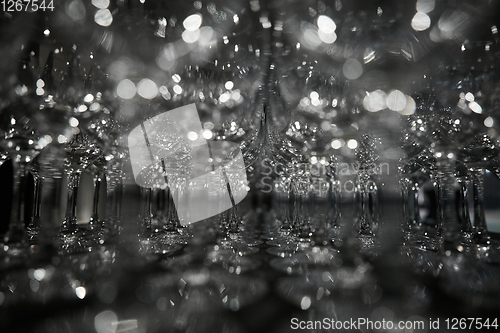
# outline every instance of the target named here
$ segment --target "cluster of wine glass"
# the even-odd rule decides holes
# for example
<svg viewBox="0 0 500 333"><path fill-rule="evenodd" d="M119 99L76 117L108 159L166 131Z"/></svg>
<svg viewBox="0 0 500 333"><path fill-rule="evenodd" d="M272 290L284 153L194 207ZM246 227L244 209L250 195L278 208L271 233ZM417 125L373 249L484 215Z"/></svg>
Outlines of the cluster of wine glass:
<svg viewBox="0 0 500 333"><path fill-rule="evenodd" d="M194 331L208 327L238 331L230 322L212 318L226 309L237 311L269 294L269 280L281 274L273 289L283 299L308 312L308 318L375 316L392 305L395 297L411 297L413 306L390 313L403 320L416 311L424 314L432 300L423 280L436 278L445 293L466 300L473 294L477 308L498 304L500 247L487 226L485 179L499 178L500 40L494 14L499 5L488 2L417 0L412 2L319 0L225 1L70 1L55 7L53 11L10 14L5 31L22 30L5 54L9 64L0 66L5 82L0 83L0 163L12 166L12 196L11 213L4 216L5 233L0 247L0 302L14 307L28 301L37 305L58 300L91 299L92 308L74 319L101 332L159 330L169 322L179 330ZM202 216L190 225L188 216ZM79 325L57 315L67 325ZM405 276L396 282L395 270ZM46 324L38 330L49 331L51 325Z"/></svg>
<svg viewBox="0 0 500 333"><path fill-rule="evenodd" d="M26 259L29 253L35 249L31 245L39 245L50 240L53 227L59 225L58 238L60 249L77 250L80 246L89 247L110 232L114 226L104 226L104 219L100 218L98 205L101 200L101 185L107 178L108 190L114 191L121 178L121 165L125 152L120 150L118 125L112 116L113 104L107 97L105 76L100 67L94 63L92 54L85 56L80 54L75 44L68 49L61 47L52 49L48 46L33 42L23 45L22 54L16 64L18 68L13 85L3 100L2 117L2 136L3 162L10 159L13 170L13 192L9 227L3 239L3 264L9 265ZM77 198L81 177L86 170L92 174L94 185L94 198L91 216L85 225L77 225ZM57 205L58 181L65 175L67 191L66 215L56 223L57 214L51 214L50 205ZM44 235L40 233L43 205L48 212L47 216L53 221L45 222L48 233ZM34 182L33 193L28 193L28 177L31 173ZM110 222L114 216L111 210L117 206L110 209ZM27 205L27 201L32 201L32 206ZM8 189L3 195L8 195Z"/></svg>

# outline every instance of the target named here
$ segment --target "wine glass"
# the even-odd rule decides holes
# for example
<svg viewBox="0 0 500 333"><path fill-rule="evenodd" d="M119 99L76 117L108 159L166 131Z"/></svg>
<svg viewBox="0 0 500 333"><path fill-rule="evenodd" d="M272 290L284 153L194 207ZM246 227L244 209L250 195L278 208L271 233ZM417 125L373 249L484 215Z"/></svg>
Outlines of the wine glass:
<svg viewBox="0 0 500 333"><path fill-rule="evenodd" d="M378 210L381 181L368 173L385 159L384 150L395 146L396 136L388 124L397 126L398 110L389 110L385 103L379 107L375 103L376 98L400 87L401 79L396 69L409 68L409 61L401 54L405 46L399 38L400 32L393 35L388 28L399 24L408 18L408 10L393 3L379 6L357 2L339 6L312 1L285 9L279 1L274 3L277 18L275 23L274 64L268 121L270 165L280 164L280 159L289 160L291 175L286 175L295 186L295 224L298 230L296 240L308 245L285 251L292 256L284 271L293 272L293 262L309 263L311 268L332 263L339 257L348 262L347 257L357 251L373 252L376 242L374 236L379 221ZM330 211L325 217L325 208L317 209L317 204L338 207L339 197L350 206L353 212ZM371 148L383 134L384 143L381 147ZM326 243L322 236L326 229L332 237ZM283 256L278 247L268 250ZM314 170L322 170L323 175L315 175ZM353 227L351 218L357 220L357 225ZM307 213L300 212L305 203ZM395 39L393 44L386 41L391 37ZM271 241L273 245L279 243L279 239ZM288 245L282 242L283 251Z"/></svg>
<svg viewBox="0 0 500 333"><path fill-rule="evenodd" d="M262 111L266 94L265 85L268 65L267 24L259 22L261 12L250 9L250 4L240 1L229 4L222 1L206 3L202 1L191 4L170 4L168 12L159 4L146 3L135 11L125 13L126 8L121 8L123 16L118 12L113 21L117 26L130 24L138 28L133 35L121 30L119 36L129 43L147 44L147 48L131 48L120 58L110 65L110 76L116 85L116 93L122 103L128 105L130 111L131 128L135 128L141 123L174 109L194 104L200 122L195 133L208 149L218 142L226 141L236 143L241 154L248 178L252 177L262 140ZM163 234L172 234L163 239L166 243L182 239L179 218L175 217L174 202L178 213L177 202L185 200L193 193L194 188L178 191L189 183L185 177L169 177L167 195L161 194L163 190L143 190L143 200L158 192L163 197L173 197L160 207L143 202L146 221L157 216ZM228 211L215 220L221 236L218 244L212 244L212 250L219 249L217 256L223 252L233 253L256 252L256 247L242 251L234 246L253 245L259 244L249 225L255 220L244 213L243 204L228 206ZM218 191L230 192L235 190L226 185L232 181L231 171L232 165L226 164L227 168L215 171L220 173L215 178L229 180L225 184L217 183ZM120 70L122 64L128 67L128 73ZM209 167L208 158L200 163ZM165 166L168 170L169 160L165 159ZM163 172L160 164L156 170Z"/></svg>
<svg viewBox="0 0 500 333"><path fill-rule="evenodd" d="M53 137L68 130L69 126L67 114L52 100L55 92L54 82L57 78L57 74L53 69L54 52L49 52L43 71L39 66L41 53L40 45L36 43L25 43L24 48L25 56L20 60L15 89L11 91L8 102L1 111L2 123L1 125L5 135L1 143L12 158L14 171L13 176L14 182L12 211L10 220L9 229L4 239L6 259L12 256L20 256L24 258L28 253L26 227L30 221L25 221L25 198L27 177L32 168L33 159L39 154L42 149L51 143ZM52 117L58 118L52 122Z"/></svg>

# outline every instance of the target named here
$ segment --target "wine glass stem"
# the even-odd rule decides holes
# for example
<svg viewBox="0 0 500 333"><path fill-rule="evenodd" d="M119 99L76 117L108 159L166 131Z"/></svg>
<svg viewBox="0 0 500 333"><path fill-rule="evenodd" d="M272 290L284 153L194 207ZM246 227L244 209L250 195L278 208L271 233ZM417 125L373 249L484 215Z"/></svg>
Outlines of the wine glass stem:
<svg viewBox="0 0 500 333"><path fill-rule="evenodd" d="M143 214L142 219L142 225L141 227L145 229L142 231L146 231L151 230L151 219L152 215L151 204L151 195L152 189L144 187L140 187L141 207L141 213Z"/></svg>
<svg viewBox="0 0 500 333"><path fill-rule="evenodd" d="M290 202L290 188L287 188L286 191L284 200L281 203L281 212L283 215L281 229L284 230L288 230L291 228L290 207L291 207Z"/></svg>
<svg viewBox="0 0 500 333"><path fill-rule="evenodd" d="M94 189L93 198L92 211L89 223L92 227L96 227L99 222L99 210L100 192L102 180L100 173L96 173L93 178Z"/></svg>
<svg viewBox="0 0 500 333"><path fill-rule="evenodd" d="M26 241L25 215L25 194L27 182L27 164L24 162L12 160L13 172L13 198L9 228L5 238L6 242L13 243L18 243Z"/></svg>
<svg viewBox="0 0 500 333"><path fill-rule="evenodd" d="M372 235L372 225L371 216L369 212L369 194L367 190L367 178L360 174L358 180L358 185L356 188L358 192L357 205L358 205L357 209L358 213L359 227L360 228L359 233L361 235Z"/></svg>
<svg viewBox="0 0 500 333"><path fill-rule="evenodd" d="M229 215L228 228L228 232L235 233L239 232L239 218L236 205L233 194L228 176L226 172L225 168L222 168L222 172L228 193L231 203L231 207L228 213Z"/></svg>
<svg viewBox="0 0 500 333"><path fill-rule="evenodd" d="M175 195L177 200L179 199L180 191L180 187L175 189L175 191L169 190L170 196L169 194L168 205L168 217L166 227L166 231L175 231L177 230L178 222L174 198L174 194Z"/></svg>
<svg viewBox="0 0 500 333"><path fill-rule="evenodd" d="M470 217L468 201L468 196L467 181L463 180L460 183L460 191L461 209L462 229L463 233L468 234L472 233L472 227Z"/></svg>
<svg viewBox="0 0 500 333"><path fill-rule="evenodd" d="M28 227L30 232L30 238L36 235L41 225L40 211L41 209L41 202L42 196L41 198L43 183L43 178L38 175L33 175L34 180L33 199L33 204L32 215L30 223Z"/></svg>
<svg viewBox="0 0 500 333"><path fill-rule="evenodd" d="M296 207L294 221L295 229L299 237L304 238L309 237L310 230L308 210L306 208L309 202L309 193L306 194L302 193L295 196L296 198Z"/></svg>
<svg viewBox="0 0 500 333"><path fill-rule="evenodd" d="M438 233L441 237L443 248L443 250L456 249L457 242L459 237L460 225L460 221L457 215L456 204L455 181L454 175L455 165L454 159L448 158L446 153L441 153L437 159L437 179L438 205Z"/></svg>
<svg viewBox="0 0 500 333"><path fill-rule="evenodd" d="M120 162L114 165L109 166L106 175L106 216L105 221L101 222L102 226L117 223L121 218L121 209L123 190L123 164L120 160ZM143 189L141 186L141 192ZM141 214L144 212L141 210ZM141 201L142 203L142 196Z"/></svg>
<svg viewBox="0 0 500 333"><path fill-rule="evenodd" d="M402 211L403 221L401 225L404 231L408 231L408 224L410 220L409 209L408 204L409 206L409 200L408 192L409 188L408 184L409 182L408 178L404 177L401 182L401 191L402 207Z"/></svg>
<svg viewBox="0 0 500 333"><path fill-rule="evenodd" d="M77 219L76 214L78 194L81 176L81 170L76 170L68 173L68 190L67 203L66 214L63 226L66 229L75 229L77 225Z"/></svg>
<svg viewBox="0 0 500 333"><path fill-rule="evenodd" d="M485 172L484 168L478 168L473 171L473 185L474 207L474 233L475 237L478 241L482 241L487 240L489 236L486 223L484 207L484 178Z"/></svg>
<svg viewBox="0 0 500 333"><path fill-rule="evenodd" d="M339 180L335 179L334 179L331 184L332 188L333 208L333 217L332 222L337 226L340 222L341 215L340 212L340 192L341 194L340 188L341 188Z"/></svg>
<svg viewBox="0 0 500 333"><path fill-rule="evenodd" d="M412 187L413 201L412 205L413 207L413 216L412 221L413 225L418 226L420 226L421 222L420 217L419 194L420 188L419 184L417 180L415 180Z"/></svg>

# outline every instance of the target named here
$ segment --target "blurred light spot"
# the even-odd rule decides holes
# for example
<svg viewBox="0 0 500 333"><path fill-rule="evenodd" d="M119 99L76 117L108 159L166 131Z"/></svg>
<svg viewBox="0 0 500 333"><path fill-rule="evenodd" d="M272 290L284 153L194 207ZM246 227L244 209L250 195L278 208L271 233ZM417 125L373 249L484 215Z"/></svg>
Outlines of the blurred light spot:
<svg viewBox="0 0 500 333"><path fill-rule="evenodd" d="M315 91L313 91L310 93L310 97L312 100L317 99L319 98L319 94Z"/></svg>
<svg viewBox="0 0 500 333"><path fill-rule="evenodd" d="M337 26L336 25L334 21L329 17L325 15L320 15L317 20L317 25L320 31L326 34L331 34L335 32Z"/></svg>
<svg viewBox="0 0 500 333"><path fill-rule="evenodd" d="M79 113L80 111L81 113L86 111L88 110L87 106L82 104L83 105L79 105L77 109Z"/></svg>
<svg viewBox="0 0 500 333"><path fill-rule="evenodd" d="M423 31L429 28L431 24L431 20L429 16L425 13L421 12L417 12L414 16L411 22L411 24L412 28L416 31Z"/></svg>
<svg viewBox="0 0 500 333"><path fill-rule="evenodd" d="M163 85L159 87L159 91L161 94L165 94L168 93L168 88L165 86Z"/></svg>
<svg viewBox="0 0 500 333"><path fill-rule="evenodd" d="M318 32L318 36L321 41L327 44L331 44L335 42L337 39L337 35L335 32L331 33L328 34L323 32L320 29Z"/></svg>
<svg viewBox="0 0 500 333"><path fill-rule="evenodd" d="M52 142L52 137L50 135L46 135L42 137L38 140L38 145L42 148L46 147L46 146Z"/></svg>
<svg viewBox="0 0 500 333"><path fill-rule="evenodd" d="M470 92L469 91L466 95L465 93L465 99L470 102L473 102L475 99L474 95Z"/></svg>
<svg viewBox="0 0 500 333"><path fill-rule="evenodd" d="M101 9L97 11L94 17L95 22L100 25L103 26L110 26L113 21L113 18L111 12L107 9Z"/></svg>
<svg viewBox="0 0 500 333"><path fill-rule="evenodd" d="M388 108L394 111L399 111L397 112L404 110L406 106L406 97L401 91L397 90L393 90L387 97L386 102Z"/></svg>
<svg viewBox="0 0 500 333"><path fill-rule="evenodd" d="M211 139L213 135L212 131L208 129L205 129L203 132L203 137L208 140L209 139Z"/></svg>
<svg viewBox="0 0 500 333"><path fill-rule="evenodd" d="M47 36L51 35L50 34L50 30L49 29L45 29L44 31L44 35Z"/></svg>
<svg viewBox="0 0 500 333"><path fill-rule="evenodd" d="M183 90L181 86L179 85L175 85L173 88L174 93L179 94L181 94Z"/></svg>
<svg viewBox="0 0 500 333"><path fill-rule="evenodd" d="M331 142L331 145L333 149L338 149L342 147L342 143L341 140L337 139L336 139Z"/></svg>
<svg viewBox="0 0 500 333"><path fill-rule="evenodd" d="M183 21L183 24L184 28L188 31L195 31L199 29L202 23L202 18L201 14L193 14L189 16Z"/></svg>
<svg viewBox="0 0 500 333"><path fill-rule="evenodd" d="M94 97L92 94L87 94L84 98L84 102L87 103L89 103L93 101Z"/></svg>
<svg viewBox="0 0 500 333"><path fill-rule="evenodd" d="M251 0L250 2L251 10L255 12L259 11L261 7L260 6L259 0Z"/></svg>
<svg viewBox="0 0 500 333"><path fill-rule="evenodd" d="M469 14L459 10L452 10L454 11L449 10L444 13L439 19L438 23L438 27L443 35L448 38L452 38L458 35L458 34L469 26L471 18Z"/></svg>
<svg viewBox="0 0 500 333"><path fill-rule="evenodd" d="M354 139L350 139L349 141L348 139L347 146L351 149L356 149L358 145L358 142Z"/></svg>
<svg viewBox="0 0 500 333"><path fill-rule="evenodd" d="M96 102L95 102L91 104L89 108L91 110L89 111L94 111L94 112L99 110L100 108L100 104Z"/></svg>
<svg viewBox="0 0 500 333"><path fill-rule="evenodd" d="M306 97L305 97L303 98L302 98L300 102L300 106L304 107L304 108L310 105L310 99Z"/></svg>
<svg viewBox="0 0 500 333"><path fill-rule="evenodd" d="M229 301L229 306L230 310L234 311L238 311L240 308L240 304L238 299L236 298L234 298Z"/></svg>
<svg viewBox="0 0 500 333"><path fill-rule="evenodd" d="M235 24L238 24L239 22L239 16L236 14L233 15L233 20Z"/></svg>
<svg viewBox="0 0 500 333"><path fill-rule="evenodd" d="M182 34L182 38L184 41L185 42L189 44L194 43L199 40L200 34L200 30L191 31L187 30L185 30Z"/></svg>
<svg viewBox="0 0 500 333"><path fill-rule="evenodd" d="M488 116L489 117L485 118L484 123L485 126L490 128L491 127L494 125L494 121L492 117Z"/></svg>
<svg viewBox="0 0 500 333"><path fill-rule="evenodd" d="M134 83L128 79L124 79L118 84L117 88L117 92L118 96L124 99L130 99L134 97L137 91L136 87Z"/></svg>
<svg viewBox="0 0 500 333"><path fill-rule="evenodd" d="M147 78L142 80L137 84L137 91L140 96L146 99L152 99L156 97L158 93L158 88L155 82Z"/></svg>
<svg viewBox="0 0 500 333"><path fill-rule="evenodd" d="M43 280L46 274L45 269L41 268L34 270L33 275L36 280L39 281Z"/></svg>
<svg viewBox="0 0 500 333"><path fill-rule="evenodd" d="M477 102L473 101L468 104L470 105L468 105L471 110L476 113L481 114L482 112L482 108Z"/></svg>
<svg viewBox="0 0 500 333"><path fill-rule="evenodd" d="M262 25L262 26L264 29L268 29L272 27L272 23L270 22L268 17L264 15L260 17L260 21Z"/></svg>
<svg viewBox="0 0 500 333"><path fill-rule="evenodd" d="M102 312L95 316L94 321L94 326L97 333L115 333L116 331L118 318L117 316L113 311L109 310L106 310Z"/></svg>
<svg viewBox="0 0 500 333"><path fill-rule="evenodd" d="M208 27L202 27L200 30L199 44L203 46L208 46L214 43L214 30L210 27L206 26Z"/></svg>
<svg viewBox="0 0 500 333"><path fill-rule="evenodd" d="M79 123L78 119L77 119L73 117L72 116L69 120L69 123L71 127L76 127L80 124Z"/></svg>
<svg viewBox="0 0 500 333"><path fill-rule="evenodd" d="M222 103L224 103L228 101L230 97L229 94L225 93L223 94L219 97L219 101Z"/></svg>
<svg viewBox="0 0 500 333"><path fill-rule="evenodd" d="M231 97L232 99L236 101L240 101L242 100L241 93L240 94L239 90L236 90L232 92Z"/></svg>
<svg viewBox="0 0 500 333"><path fill-rule="evenodd" d="M321 128L323 131L327 131L331 129L332 127L329 121L325 120L321 122Z"/></svg>
<svg viewBox="0 0 500 333"><path fill-rule="evenodd" d="M406 105L404 109L400 111L400 114L408 116L414 114L416 108L416 104L413 98L409 96L406 96Z"/></svg>
<svg viewBox="0 0 500 333"><path fill-rule="evenodd" d="M79 0L73 0L67 5L66 9L66 13L69 17L75 21L79 21L85 18L86 14L86 10L84 4Z"/></svg>
<svg viewBox="0 0 500 333"><path fill-rule="evenodd" d="M213 2L209 2L211 3L208 3L207 7L207 11L211 14L212 14L212 15L216 13L217 9L216 10L216 6Z"/></svg>
<svg viewBox="0 0 500 333"><path fill-rule="evenodd" d="M109 7L110 1L108 0L93 0L91 1L94 6L100 9L105 9Z"/></svg>
<svg viewBox="0 0 500 333"><path fill-rule="evenodd" d="M418 12L427 13L431 12L435 7L435 0L418 0L416 5L416 9Z"/></svg>
<svg viewBox="0 0 500 333"><path fill-rule="evenodd" d="M43 88L37 88L36 90L36 94L39 96L41 96L45 93Z"/></svg>
<svg viewBox="0 0 500 333"><path fill-rule="evenodd" d="M323 42L319 39L317 27L307 25L302 28L303 34L303 44L307 47L313 49L318 47Z"/></svg>
<svg viewBox="0 0 500 333"><path fill-rule="evenodd" d="M227 81L225 84L225 88L228 90L229 90L233 89L234 85L235 84L231 81Z"/></svg>
<svg viewBox="0 0 500 333"><path fill-rule="evenodd" d="M75 289L75 292L78 298L82 299L85 298L86 294L86 291L84 287L80 286Z"/></svg>
<svg viewBox="0 0 500 333"><path fill-rule="evenodd" d="M380 90L376 90L367 94L363 100L363 105L365 109L371 112L376 112L386 108L386 94L384 91Z"/></svg>
<svg viewBox="0 0 500 333"><path fill-rule="evenodd" d="M311 301L310 297L306 296L304 296L301 301L300 306L302 310L308 310L311 305Z"/></svg>
<svg viewBox="0 0 500 333"><path fill-rule="evenodd" d="M194 141L198 139L198 134L196 132L192 131L189 131L187 135L189 140Z"/></svg>
<svg viewBox="0 0 500 333"><path fill-rule="evenodd" d="M361 63L357 60L353 58L348 58L350 59L347 59L343 66L343 73L346 78L349 79L353 80L358 78L362 75L363 71L363 69Z"/></svg>
<svg viewBox="0 0 500 333"><path fill-rule="evenodd" d="M172 78L174 82L179 83L181 80L181 76L179 74L176 74L172 75Z"/></svg>
<svg viewBox="0 0 500 333"><path fill-rule="evenodd" d="M27 86L23 85L17 85L14 90L17 95L19 96L23 96L27 94L28 90Z"/></svg>

